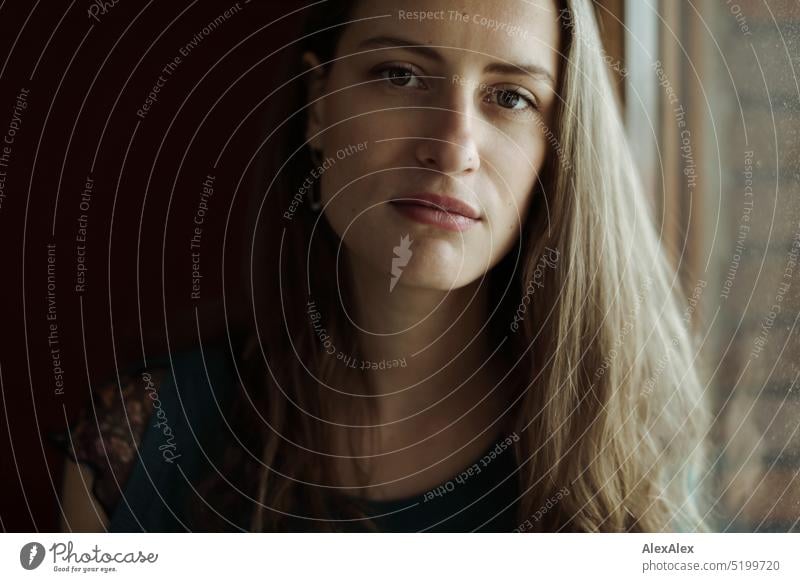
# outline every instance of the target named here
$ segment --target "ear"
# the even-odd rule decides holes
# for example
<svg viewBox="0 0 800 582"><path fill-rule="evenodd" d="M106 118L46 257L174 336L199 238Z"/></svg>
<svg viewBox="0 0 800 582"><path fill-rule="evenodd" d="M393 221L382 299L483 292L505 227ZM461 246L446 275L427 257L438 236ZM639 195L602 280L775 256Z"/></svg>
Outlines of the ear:
<svg viewBox="0 0 800 582"><path fill-rule="evenodd" d="M322 150L322 137L321 131L326 127L325 122L324 101L323 97L326 83L326 75L317 56L311 52L305 52L302 57L303 63L308 70L306 83L307 91L307 102L309 106L307 110L306 138L309 146L315 149Z"/></svg>

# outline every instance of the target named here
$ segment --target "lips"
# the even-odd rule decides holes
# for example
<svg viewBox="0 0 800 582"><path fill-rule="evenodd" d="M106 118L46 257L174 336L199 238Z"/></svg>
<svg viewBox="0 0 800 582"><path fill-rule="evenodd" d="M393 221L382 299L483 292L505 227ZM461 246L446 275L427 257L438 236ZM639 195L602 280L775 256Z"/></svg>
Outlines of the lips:
<svg viewBox="0 0 800 582"><path fill-rule="evenodd" d="M473 227L481 221L481 214L479 209L468 202L449 196L430 193L414 193L397 197L390 201L391 205L403 215L417 222L439 227L447 230L461 232Z"/></svg>

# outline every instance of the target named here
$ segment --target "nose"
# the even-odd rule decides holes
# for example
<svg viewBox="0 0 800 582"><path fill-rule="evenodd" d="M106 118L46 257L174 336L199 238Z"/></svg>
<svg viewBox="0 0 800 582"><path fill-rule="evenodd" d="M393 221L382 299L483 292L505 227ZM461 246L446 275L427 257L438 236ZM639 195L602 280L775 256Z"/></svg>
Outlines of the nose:
<svg viewBox="0 0 800 582"><path fill-rule="evenodd" d="M477 172L480 166L480 160L474 128L474 121L470 116L466 98L458 97L439 108L430 111L430 128L426 135L419 141L416 153L418 161L426 167L449 175L461 175Z"/></svg>

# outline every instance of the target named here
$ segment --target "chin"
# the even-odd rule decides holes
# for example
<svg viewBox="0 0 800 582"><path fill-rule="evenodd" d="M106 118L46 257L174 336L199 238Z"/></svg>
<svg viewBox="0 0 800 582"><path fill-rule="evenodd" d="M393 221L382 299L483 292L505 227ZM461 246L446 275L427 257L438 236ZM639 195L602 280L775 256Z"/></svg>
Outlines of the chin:
<svg viewBox="0 0 800 582"><path fill-rule="evenodd" d="M351 257L369 266L376 276L385 277L388 285L392 277L392 268L404 238L408 237L409 242L407 260L400 265L401 273L396 286L410 289L446 291L461 288L477 280L488 270L487 255L491 243L480 244L464 235L440 232L426 227L422 228L377 220L371 223L355 224L346 234L343 243Z"/></svg>
<svg viewBox="0 0 800 582"><path fill-rule="evenodd" d="M405 279L401 283L404 290L409 291L450 292L455 291L470 284L475 279L465 279L461 277L448 279L447 277L435 276L423 276Z"/></svg>
<svg viewBox="0 0 800 582"><path fill-rule="evenodd" d="M447 241L439 239L417 239L412 245L413 256L404 270L400 282L404 286L422 289L445 291L457 289L468 285L478 279L484 271L481 265L476 264L475 253L468 252L459 241Z"/></svg>

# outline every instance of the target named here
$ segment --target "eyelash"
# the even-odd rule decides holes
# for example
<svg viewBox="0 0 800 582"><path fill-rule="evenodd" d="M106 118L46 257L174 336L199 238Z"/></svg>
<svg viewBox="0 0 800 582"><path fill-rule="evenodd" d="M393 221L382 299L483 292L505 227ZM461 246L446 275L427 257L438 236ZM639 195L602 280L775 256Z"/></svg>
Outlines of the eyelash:
<svg viewBox="0 0 800 582"><path fill-rule="evenodd" d="M384 76L384 73L402 71L416 77L421 77L421 72L417 71L415 67L408 65L385 65L375 69L374 74L379 78L389 83L394 87L398 89L406 89L407 87L403 85L394 85L391 81L392 77ZM533 111L538 111L539 107L535 99L521 92L510 89L496 89L492 88L488 93L487 100L492 98L492 96L499 96L505 94L515 97L518 97L527 103ZM506 112L514 114L523 114L527 113L527 109L515 109L499 106ZM426 88L424 81L420 79L420 83ZM403 79L408 77L400 76L395 78Z"/></svg>

